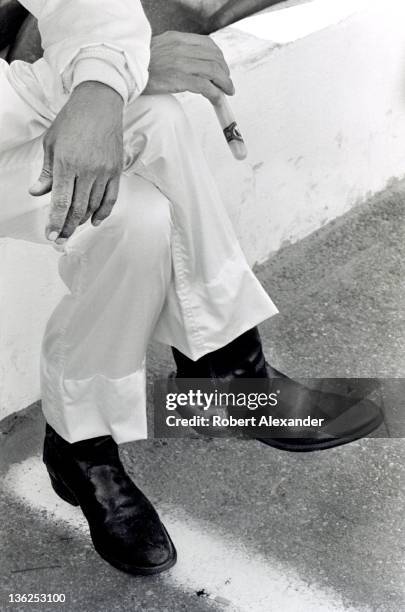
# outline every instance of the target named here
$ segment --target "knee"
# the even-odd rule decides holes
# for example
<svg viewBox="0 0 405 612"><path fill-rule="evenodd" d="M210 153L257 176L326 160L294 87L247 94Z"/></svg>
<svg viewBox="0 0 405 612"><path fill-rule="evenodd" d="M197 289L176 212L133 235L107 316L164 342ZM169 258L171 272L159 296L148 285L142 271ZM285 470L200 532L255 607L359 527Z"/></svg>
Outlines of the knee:
<svg viewBox="0 0 405 612"><path fill-rule="evenodd" d="M116 211L111 218L111 222L116 230L121 256L130 262L135 261L146 268L154 265L163 258L170 258L171 238L171 218L169 201L153 184L137 176L122 176L120 196Z"/></svg>
<svg viewBox="0 0 405 612"><path fill-rule="evenodd" d="M124 122L126 155L128 158L125 164L126 169L130 166L136 156L148 149L154 151L162 151L165 147L165 143L170 149L176 139L181 138L187 134L187 118L181 103L173 95L148 95L140 97L132 104L127 107Z"/></svg>
<svg viewBox="0 0 405 612"><path fill-rule="evenodd" d="M171 218L169 201L154 185L138 176L122 176L119 196L111 215L97 228L92 227L89 223L80 231L74 235L69 244L71 252L84 255L91 269L100 271L105 270L107 274L112 269L116 268L120 270L131 271L135 274L147 272L153 267L161 266L162 261L171 261ZM75 258L68 259L75 265Z"/></svg>
<svg viewBox="0 0 405 612"><path fill-rule="evenodd" d="M182 126L186 119L186 115L183 106L175 96L168 94L163 95L143 96L141 99L147 110L150 122L156 125L160 128L167 127L172 128Z"/></svg>

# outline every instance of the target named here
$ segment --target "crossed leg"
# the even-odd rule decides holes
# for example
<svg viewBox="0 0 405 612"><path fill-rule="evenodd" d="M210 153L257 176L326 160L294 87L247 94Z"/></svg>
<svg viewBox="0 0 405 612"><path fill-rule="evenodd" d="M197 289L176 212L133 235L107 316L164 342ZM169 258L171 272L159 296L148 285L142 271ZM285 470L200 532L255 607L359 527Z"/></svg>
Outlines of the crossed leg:
<svg viewBox="0 0 405 612"><path fill-rule="evenodd" d="M60 260L60 273L69 291L50 318L43 341L41 375L43 408L47 421L65 440L72 442L109 434L119 443L146 437L145 392L145 354L147 345L152 337L173 346L192 359L196 359L227 344L244 332L277 312L275 307L251 271L243 255L202 153L180 104L172 96L143 96L127 107L125 117L125 168L118 200L111 216L97 229L86 223L68 242ZM27 188L39 171L41 160L41 135L52 119L28 115L33 110L20 107L17 146L0 143L0 179L8 185L0 214L0 231L5 235L31 240L41 240L49 202L46 197L38 201L27 195ZM0 122L6 122L5 115L13 115L10 104L8 109L0 108Z"/></svg>

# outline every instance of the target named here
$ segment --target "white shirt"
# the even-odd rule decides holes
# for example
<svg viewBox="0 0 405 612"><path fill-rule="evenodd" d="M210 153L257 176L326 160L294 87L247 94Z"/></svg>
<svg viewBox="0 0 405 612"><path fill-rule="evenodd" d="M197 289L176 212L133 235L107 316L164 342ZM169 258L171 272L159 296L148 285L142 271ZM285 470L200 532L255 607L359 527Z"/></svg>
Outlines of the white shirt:
<svg viewBox="0 0 405 612"><path fill-rule="evenodd" d="M19 0L38 20L44 51L44 58L35 63L32 68L35 76L42 84L44 92L50 96L65 97L81 82L91 80L100 81L112 87L121 94L126 103L141 94L147 83L150 52L151 29L142 7L140 0ZM26 70L28 66L21 67Z"/></svg>

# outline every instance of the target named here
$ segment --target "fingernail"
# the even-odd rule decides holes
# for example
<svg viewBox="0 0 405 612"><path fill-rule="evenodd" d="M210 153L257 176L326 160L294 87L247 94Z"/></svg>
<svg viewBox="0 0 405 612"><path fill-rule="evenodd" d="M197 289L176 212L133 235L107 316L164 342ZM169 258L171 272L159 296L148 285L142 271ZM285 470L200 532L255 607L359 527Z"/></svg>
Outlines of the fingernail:
<svg viewBox="0 0 405 612"><path fill-rule="evenodd" d="M67 242L67 238L59 238L57 239L56 240L56 244L61 245L65 244Z"/></svg>
<svg viewBox="0 0 405 612"><path fill-rule="evenodd" d="M48 240L53 241L55 241L58 237L58 233L55 231L48 233Z"/></svg>
<svg viewBox="0 0 405 612"><path fill-rule="evenodd" d="M95 227L99 227L97 226L101 225L102 221L100 220L95 220L94 222L93 220L93 224Z"/></svg>

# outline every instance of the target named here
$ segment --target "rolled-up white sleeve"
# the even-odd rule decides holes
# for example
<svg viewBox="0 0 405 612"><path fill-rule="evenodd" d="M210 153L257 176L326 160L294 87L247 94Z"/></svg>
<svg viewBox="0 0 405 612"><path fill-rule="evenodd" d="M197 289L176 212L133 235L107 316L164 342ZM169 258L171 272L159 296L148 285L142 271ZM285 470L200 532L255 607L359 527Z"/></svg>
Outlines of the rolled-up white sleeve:
<svg viewBox="0 0 405 612"><path fill-rule="evenodd" d="M142 7L140 0L21 0L21 2L38 20L44 51L44 57L54 72L60 75L65 93L69 93L82 82L92 80L102 82L118 91L127 103L141 94L147 83L150 52L151 29Z"/></svg>

